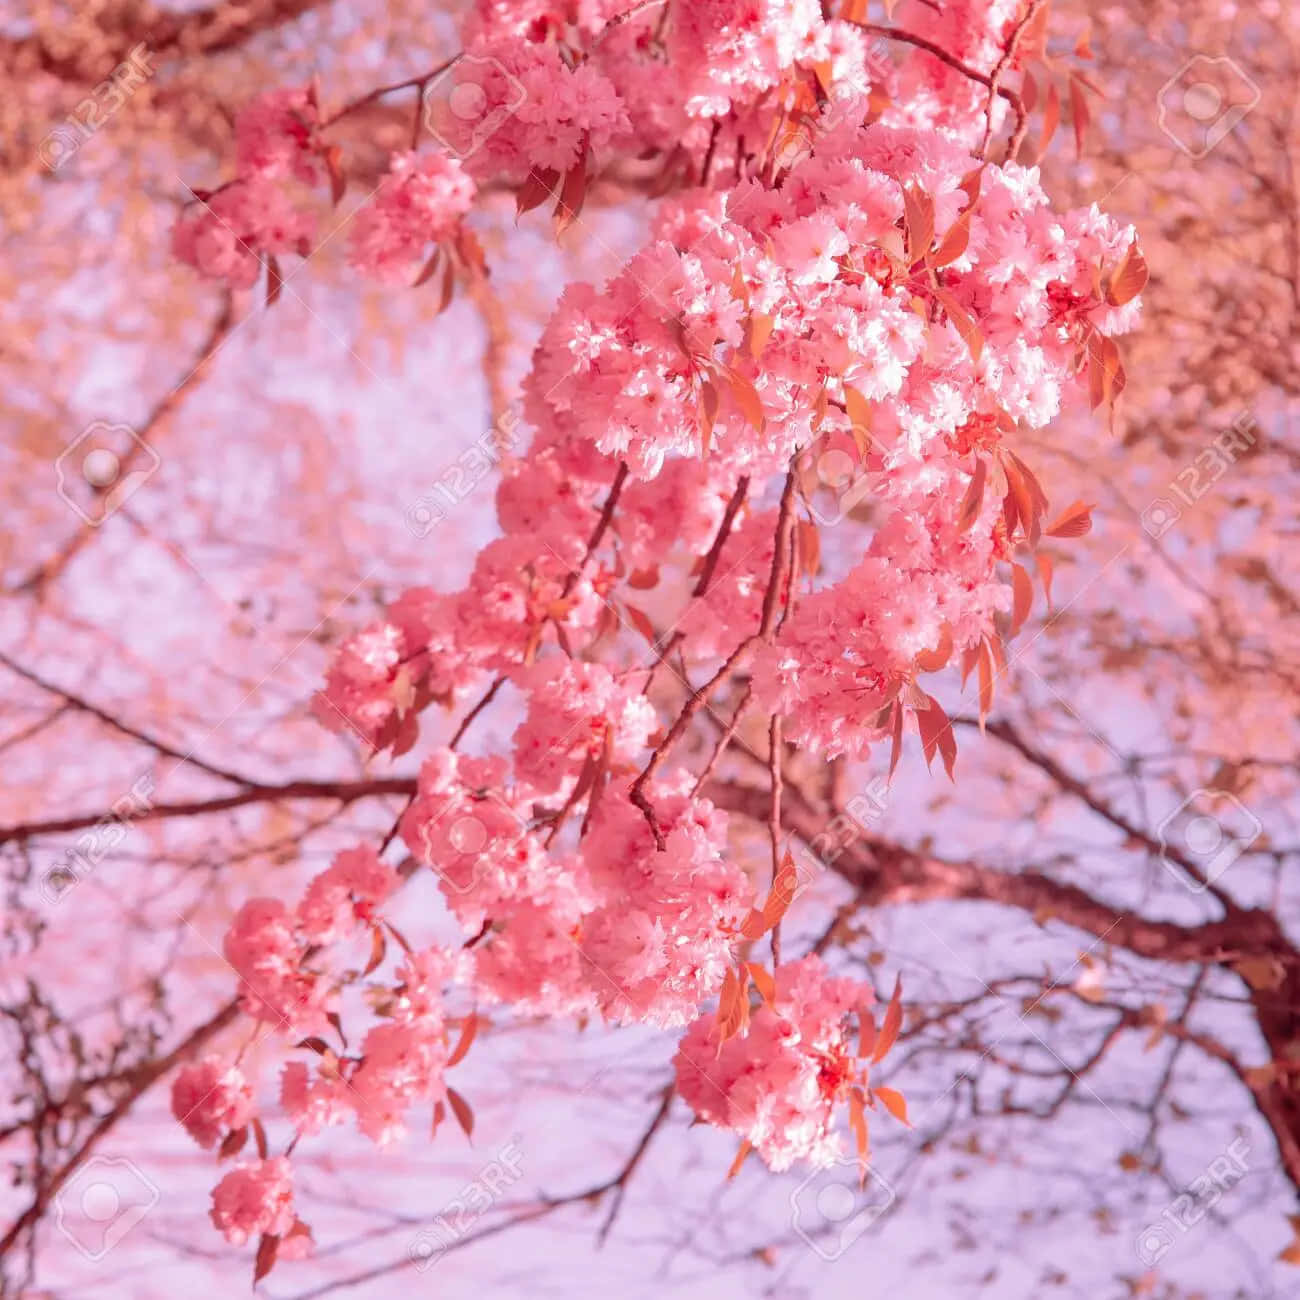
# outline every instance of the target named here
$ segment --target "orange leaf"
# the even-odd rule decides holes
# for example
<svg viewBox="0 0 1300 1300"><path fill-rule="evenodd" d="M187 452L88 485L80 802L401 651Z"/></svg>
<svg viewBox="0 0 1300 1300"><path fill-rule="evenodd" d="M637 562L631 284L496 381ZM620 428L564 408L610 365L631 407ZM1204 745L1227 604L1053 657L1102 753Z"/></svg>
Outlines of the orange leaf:
<svg viewBox="0 0 1300 1300"><path fill-rule="evenodd" d="M749 939L758 939L778 924L788 909L797 891L798 885L798 874L792 855L787 851L774 879L770 893L762 908L753 910L742 926L742 934Z"/></svg>
<svg viewBox="0 0 1300 1300"><path fill-rule="evenodd" d="M1051 609L1051 588L1053 576L1053 564L1050 556L1043 554L1037 554L1036 560L1049 609Z"/></svg>
<svg viewBox="0 0 1300 1300"><path fill-rule="evenodd" d="M1140 294L1149 279L1149 269L1136 240L1130 245L1112 276L1107 295L1107 302L1114 306L1124 306Z"/></svg>
<svg viewBox="0 0 1300 1300"><path fill-rule="evenodd" d="M940 289L934 291L937 300L945 310L950 320L966 344L974 361L978 362L982 354L984 339L982 332L975 320L950 292Z"/></svg>
<svg viewBox="0 0 1300 1300"><path fill-rule="evenodd" d="M1049 81L1044 103L1042 132L1040 139L1039 158L1045 155L1059 124L1060 116L1060 98L1054 82Z"/></svg>
<svg viewBox="0 0 1300 1300"><path fill-rule="evenodd" d="M774 325L774 317L756 312L751 314L748 320L748 338L747 349L752 357L756 359L761 355L773 331Z"/></svg>
<svg viewBox="0 0 1300 1300"><path fill-rule="evenodd" d="M892 1047L898 1036L902 1021L901 994L901 975L896 980L895 988L887 1007L880 1033L870 1060L870 1064L876 1064L885 1056Z"/></svg>
<svg viewBox="0 0 1300 1300"><path fill-rule="evenodd" d="M1011 632L1013 638L1019 631L1031 611L1033 599L1033 589L1030 577L1026 570L1018 564L1012 563L1013 604Z"/></svg>
<svg viewBox="0 0 1300 1300"><path fill-rule="evenodd" d="M746 963L746 968L755 987L764 1001L770 1006L774 1005L775 995L775 982L774 977L765 967L758 963Z"/></svg>
<svg viewBox="0 0 1300 1300"><path fill-rule="evenodd" d="M753 1148L749 1140L744 1140L741 1145L726 1175L728 1182L736 1177Z"/></svg>
<svg viewBox="0 0 1300 1300"><path fill-rule="evenodd" d="M903 1095L895 1089L887 1087L880 1087L873 1090L875 1098L880 1101L894 1117L907 1126L912 1127L907 1117L907 1106Z"/></svg>
<svg viewBox="0 0 1300 1300"><path fill-rule="evenodd" d="M442 253L441 246L435 246L434 250L425 263L417 277L412 283L412 287L420 287L431 279L437 269Z"/></svg>
<svg viewBox="0 0 1300 1300"><path fill-rule="evenodd" d="M752 381L733 369L728 369L725 373L733 396L739 409L756 432L762 433L765 426L765 417L761 398Z"/></svg>
<svg viewBox="0 0 1300 1300"><path fill-rule="evenodd" d="M992 658L987 643L982 641L979 646L978 669L979 691L979 721L981 732L983 732L985 720L991 710L994 698L994 678Z"/></svg>
<svg viewBox="0 0 1300 1300"><path fill-rule="evenodd" d="M1060 538L1073 538L1083 536L1090 532L1092 526L1091 513L1092 505L1078 501L1067 507L1054 523L1049 526L1046 531L1048 536Z"/></svg>
<svg viewBox="0 0 1300 1300"><path fill-rule="evenodd" d="M1082 85L1076 75L1070 75L1070 95L1077 156L1082 157L1085 136L1091 121L1091 116Z"/></svg>
<svg viewBox="0 0 1300 1300"><path fill-rule="evenodd" d="M959 511L958 526L961 531L967 531L972 526L979 514L982 503L987 474L987 465L983 459L977 459L976 466Z"/></svg>
<svg viewBox="0 0 1300 1300"><path fill-rule="evenodd" d="M342 151L339 146L335 145L329 147L325 152L325 160L330 181L332 205L337 206L344 195L347 185L347 179L342 166Z"/></svg>
<svg viewBox="0 0 1300 1300"><path fill-rule="evenodd" d="M856 389L845 382L843 386L845 397L845 406L851 422L855 427L868 431L872 424L872 418L873 408L871 402Z"/></svg>
<svg viewBox="0 0 1300 1300"><path fill-rule="evenodd" d="M869 1155L869 1138L863 1096L860 1088L854 1087L849 1094L849 1111L850 1125L854 1133L856 1146L860 1164L864 1174Z"/></svg>
<svg viewBox="0 0 1300 1300"><path fill-rule="evenodd" d="M900 758L901 754L904 714L901 702L895 700L893 707L891 750L889 769L889 776L892 778Z"/></svg>
<svg viewBox="0 0 1300 1300"><path fill-rule="evenodd" d="M913 264L927 255L933 242L935 227L935 213L933 199L916 185L908 184L903 187L904 215L908 254Z"/></svg>
<svg viewBox="0 0 1300 1300"><path fill-rule="evenodd" d="M939 644L935 649L924 651L917 655L916 662L919 669L924 672L939 671L948 664L953 648L953 639L950 625L944 623L941 629Z"/></svg>
<svg viewBox="0 0 1300 1300"><path fill-rule="evenodd" d="M865 1005L858 1007L859 1039L858 1057L864 1059L870 1055L877 1038L877 1029L869 1008Z"/></svg>
<svg viewBox="0 0 1300 1300"><path fill-rule="evenodd" d="M931 258L931 265L937 269L941 269L962 257L968 248L971 231L972 210L968 207L964 209L947 232Z"/></svg>

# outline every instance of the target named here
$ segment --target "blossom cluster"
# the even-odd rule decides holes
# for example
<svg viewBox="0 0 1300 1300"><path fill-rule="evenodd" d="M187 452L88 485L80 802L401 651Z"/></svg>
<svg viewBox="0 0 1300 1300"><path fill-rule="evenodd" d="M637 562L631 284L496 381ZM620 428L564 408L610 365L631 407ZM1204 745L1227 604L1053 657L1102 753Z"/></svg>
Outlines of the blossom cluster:
<svg viewBox="0 0 1300 1300"><path fill-rule="evenodd" d="M320 118L314 95L303 89L270 92L245 108L235 121L237 177L210 195L196 193L197 207L181 215L173 232L173 252L207 278L224 281L236 288L247 288L255 282L264 256L293 252L307 256L315 226L312 212L296 203L286 184L291 181L312 185L319 175L317 130Z"/></svg>
<svg viewBox="0 0 1300 1300"><path fill-rule="evenodd" d="M671 157L677 183L655 210L646 244L605 285L569 285L541 333L522 389L532 446L504 466L494 502L499 528L458 590L411 589L338 648L313 707L325 726L357 736L367 757L412 751L431 705L453 713L484 692L449 742L426 746L399 833L414 862L429 868L466 945L415 951L369 991L376 1018L351 1054L325 1045L340 1023L343 974L334 949L371 938L370 975L382 960L397 873L369 847L343 852L296 903L251 899L224 940L248 1015L308 1041L315 1056L285 1066L279 1102L299 1137L351 1120L379 1144L396 1140L414 1103L449 1098L449 990L523 1014L686 1029L676 1060L678 1087L699 1118L737 1134L777 1170L836 1157L835 1108L847 1100L863 1149L864 1070L849 1044L854 1017L863 1030L871 990L805 956L756 975L753 950L790 901L756 907L770 868L710 780L758 723L787 748L858 760L912 716L927 756L952 754L945 715L917 680L957 659L987 669L1024 613L1026 573L1014 559L1039 543L1047 496L1017 451L1071 404L1100 404L1123 386L1114 341L1135 322L1133 233L1097 209L1056 212L1035 169L976 155L990 120L988 77L1019 77L1026 55L1006 52L1030 14L1022 0L966 0L915 8L916 33L979 74L974 80L923 50L886 60L857 23L810 0L718 0L627 8L624 0L479 0L466 19L463 54L429 88L425 121L441 151L400 154L350 235L353 264L384 279L407 279L432 245L453 241L477 191L563 180L571 200L596 159ZM321 155L312 100L272 98L237 128L241 185L309 180ZM202 1146L227 1145L252 1121L249 1090L234 1068L214 1059L178 1078L175 1111ZM289 1215L282 1169L264 1157L227 1178L214 1218L228 1235L281 1232ZM492 753L462 753L464 731L487 706L514 711L513 737ZM780 789L751 814L778 857Z"/></svg>
<svg viewBox="0 0 1300 1300"><path fill-rule="evenodd" d="M842 1143L832 1126L833 1113L860 1073L852 1017L869 1015L871 988L855 980L830 976L819 956L811 955L777 968L773 995L754 1014L745 1033L723 1039L714 1013L697 1018L683 1037L675 1061L678 1092L700 1119L734 1132L748 1142L773 1170L786 1170L799 1161L823 1168L841 1155Z"/></svg>

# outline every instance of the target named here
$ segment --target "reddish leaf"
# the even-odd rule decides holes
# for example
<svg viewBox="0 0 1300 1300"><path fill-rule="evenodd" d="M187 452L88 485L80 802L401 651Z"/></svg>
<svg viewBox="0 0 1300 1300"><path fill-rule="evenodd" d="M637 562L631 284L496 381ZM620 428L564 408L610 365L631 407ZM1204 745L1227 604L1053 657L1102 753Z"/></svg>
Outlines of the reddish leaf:
<svg viewBox="0 0 1300 1300"><path fill-rule="evenodd" d="M584 144L578 160L565 175L563 186L554 214L555 233L557 237L563 234L575 221L584 206L588 182L588 151Z"/></svg>
<svg viewBox="0 0 1300 1300"><path fill-rule="evenodd" d="M764 1002L770 1006L774 1005L775 997L775 978L765 967L758 963L746 963L745 968Z"/></svg>
<svg viewBox="0 0 1300 1300"><path fill-rule="evenodd" d="M948 317L966 344L974 361L978 363L982 353L984 342L983 334L975 320L950 292L938 288L935 292L935 297L947 313Z"/></svg>
<svg viewBox="0 0 1300 1300"><path fill-rule="evenodd" d="M277 259L274 254L266 254L265 261L267 273L266 304L268 308L279 299L283 285L283 279Z"/></svg>
<svg viewBox="0 0 1300 1300"><path fill-rule="evenodd" d="M386 940L383 931L377 926L373 926L371 932L371 954L362 975L370 975L382 962L386 953Z"/></svg>
<svg viewBox="0 0 1300 1300"><path fill-rule="evenodd" d="M436 246L423 266L417 277L412 283L412 287L419 287L428 282L436 272L442 253L441 246Z"/></svg>
<svg viewBox="0 0 1300 1300"><path fill-rule="evenodd" d="M451 303L454 291L454 268L452 260L449 256L444 264L439 304L437 314L441 315Z"/></svg>
<svg viewBox="0 0 1300 1300"><path fill-rule="evenodd" d="M760 357L773 331L774 325L774 317L765 314L756 312L749 316L747 324L747 350L752 357L756 359Z"/></svg>
<svg viewBox="0 0 1300 1300"><path fill-rule="evenodd" d="M953 780L953 766L956 750L951 724L941 705L933 697L923 694L927 706L916 710L917 725L927 766L931 766L936 753L940 755L949 778Z"/></svg>
<svg viewBox="0 0 1300 1300"><path fill-rule="evenodd" d="M269 1148L266 1133L260 1118L255 1117L249 1122L255 1137L258 1154L261 1160L267 1160L269 1153Z"/></svg>
<svg viewBox="0 0 1300 1300"><path fill-rule="evenodd" d="M538 207L554 194L559 181L559 173L552 169L548 168L540 170L531 170L527 178L516 194L517 219L525 213Z"/></svg>
<svg viewBox="0 0 1300 1300"><path fill-rule="evenodd" d="M249 1128L246 1124L227 1134L220 1146L217 1157L219 1161L229 1158L239 1153L246 1143L249 1135Z"/></svg>
<svg viewBox="0 0 1300 1300"><path fill-rule="evenodd" d="M1011 631L1011 636L1016 636L1031 611L1033 598L1032 580L1026 570L1018 564L1012 563L1013 604Z"/></svg>
<svg viewBox="0 0 1300 1300"><path fill-rule="evenodd" d="M994 676L992 659L987 642L982 641L979 646L978 669L979 691L979 724L983 733L985 720L991 711L994 698Z"/></svg>
<svg viewBox="0 0 1300 1300"><path fill-rule="evenodd" d="M972 526L979 514L981 508L987 476L987 466L985 461L981 458L976 460L976 467L963 499L959 512L958 523L960 531L967 531Z"/></svg>
<svg viewBox="0 0 1300 1300"><path fill-rule="evenodd" d="M636 607L630 604L625 604L625 609L629 619L635 628L642 634L652 647L657 646L657 635L651 622L646 614Z"/></svg>
<svg viewBox="0 0 1300 1300"><path fill-rule="evenodd" d="M474 1124L474 1115L470 1104L453 1088L447 1087L447 1100L459 1124L467 1138L471 1138Z"/></svg>
<svg viewBox="0 0 1300 1300"><path fill-rule="evenodd" d="M742 935L749 939L758 939L777 925L788 909L798 889L798 874L792 856L787 851L778 870L768 897L761 909L752 909L741 928Z"/></svg>
<svg viewBox="0 0 1300 1300"><path fill-rule="evenodd" d="M1051 588L1053 576L1053 564L1051 558L1045 554L1037 554L1036 559L1038 568L1049 610L1051 609Z"/></svg>
<svg viewBox="0 0 1300 1300"><path fill-rule="evenodd" d="M908 255L912 263L918 262L929 253L935 233L935 216L934 201L925 191L909 183L903 187L904 217Z"/></svg>
<svg viewBox="0 0 1300 1300"><path fill-rule="evenodd" d="M1149 278L1149 269L1136 240L1128 248L1112 276L1107 294L1107 302L1114 306L1125 306L1141 293Z"/></svg>
<svg viewBox="0 0 1300 1300"><path fill-rule="evenodd" d="M748 1140L744 1140L741 1145L726 1175L728 1181L734 1179L738 1174L746 1159L752 1150L752 1145Z"/></svg>
<svg viewBox="0 0 1300 1300"><path fill-rule="evenodd" d="M859 1034L859 1045L857 1054L860 1059L868 1059L877 1039L877 1028L868 1006L863 1005L858 1008Z"/></svg>
<svg viewBox="0 0 1300 1300"><path fill-rule="evenodd" d="M845 406L851 422L855 427L869 432L873 422L873 404L855 388L845 382L844 386Z"/></svg>
<svg viewBox="0 0 1300 1300"><path fill-rule="evenodd" d="M475 1037L478 1026L478 1015L472 1011L466 1018L462 1026L460 1037L455 1048L446 1062L446 1067L449 1068L459 1063L466 1056Z"/></svg>
<svg viewBox="0 0 1300 1300"><path fill-rule="evenodd" d="M946 623L941 627L940 642L936 648L918 654L916 660L918 669L924 672L935 672L945 667L951 658L953 646L953 639L950 626Z"/></svg>
<svg viewBox="0 0 1300 1300"><path fill-rule="evenodd" d="M725 372L732 394L740 411L756 432L762 433L765 426L765 417L761 398L752 381L735 370L731 369Z"/></svg>
<svg viewBox="0 0 1300 1300"><path fill-rule="evenodd" d="M1011 455L1003 459L1003 468L1006 474L1011 497L1014 501L1016 513L1032 546L1036 545L1040 536L1039 509L1038 500L1021 471L1019 462Z"/></svg>
<svg viewBox="0 0 1300 1300"><path fill-rule="evenodd" d="M849 1093L849 1113L850 1125L854 1135L859 1162L865 1179L865 1170L869 1156L869 1138L863 1094L860 1088L854 1086Z"/></svg>
<svg viewBox="0 0 1300 1300"><path fill-rule="evenodd" d="M455 241L455 247L466 266L479 275L487 275L486 258L481 244L472 231L462 225L458 229Z"/></svg>
<svg viewBox="0 0 1300 1300"><path fill-rule="evenodd" d="M1091 116L1082 85L1077 75L1072 74L1070 80L1070 95L1077 156L1082 157L1085 136L1091 121Z"/></svg>
<svg viewBox="0 0 1300 1300"><path fill-rule="evenodd" d="M270 1273L276 1261L280 1240L279 1236L272 1234L263 1234L260 1239L256 1255L253 1280L254 1286Z"/></svg>
<svg viewBox="0 0 1300 1300"><path fill-rule="evenodd" d="M898 1036L902 1021L901 994L901 976L899 976L887 1007L878 1039L870 1060L871 1065L881 1061L892 1047Z"/></svg>
<svg viewBox="0 0 1300 1300"><path fill-rule="evenodd" d="M1046 529L1047 536L1062 538L1073 538L1083 536L1090 532L1092 526L1091 513L1093 506L1077 500L1065 509L1055 522Z"/></svg>
<svg viewBox="0 0 1300 1300"><path fill-rule="evenodd" d="M726 973L720 990L716 1021L719 1038L719 1052L723 1043L734 1037L747 1026L749 1005L747 995L748 981L746 975L729 967Z"/></svg>
<svg viewBox="0 0 1300 1300"><path fill-rule="evenodd" d="M346 192L347 179L342 167L342 150L338 145L328 147L325 152L325 160L330 181L332 205L337 206Z"/></svg>
<svg viewBox="0 0 1300 1300"><path fill-rule="evenodd" d="M1045 155L1059 124L1060 118L1060 98L1054 82L1049 81L1044 103L1042 129L1040 138L1039 153L1040 158Z"/></svg>
<svg viewBox="0 0 1300 1300"><path fill-rule="evenodd" d="M945 267L961 258L968 248L971 231L972 210L968 207L964 209L947 232L931 258L931 265L937 269Z"/></svg>
<svg viewBox="0 0 1300 1300"><path fill-rule="evenodd" d="M907 1106L903 1095L895 1089L887 1087L880 1087L873 1090L874 1097L883 1104L889 1113L905 1125L911 1127L907 1114Z"/></svg>

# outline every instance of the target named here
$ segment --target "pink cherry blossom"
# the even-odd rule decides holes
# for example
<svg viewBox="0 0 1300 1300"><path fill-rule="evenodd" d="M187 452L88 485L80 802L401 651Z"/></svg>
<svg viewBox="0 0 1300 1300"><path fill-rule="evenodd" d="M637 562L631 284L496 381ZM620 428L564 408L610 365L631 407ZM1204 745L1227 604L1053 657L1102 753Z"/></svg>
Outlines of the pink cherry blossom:
<svg viewBox="0 0 1300 1300"><path fill-rule="evenodd" d="M263 1234L285 1236L295 1223L292 1171L289 1160L283 1156L268 1159L248 1161L236 1165L215 1187L212 1194L211 1220L230 1243L237 1246Z"/></svg>
<svg viewBox="0 0 1300 1300"><path fill-rule="evenodd" d="M253 1117L255 1106L252 1088L238 1067L216 1056L184 1066L177 1074L171 1086L171 1111L199 1145L207 1150L213 1147L228 1133L241 1128Z"/></svg>

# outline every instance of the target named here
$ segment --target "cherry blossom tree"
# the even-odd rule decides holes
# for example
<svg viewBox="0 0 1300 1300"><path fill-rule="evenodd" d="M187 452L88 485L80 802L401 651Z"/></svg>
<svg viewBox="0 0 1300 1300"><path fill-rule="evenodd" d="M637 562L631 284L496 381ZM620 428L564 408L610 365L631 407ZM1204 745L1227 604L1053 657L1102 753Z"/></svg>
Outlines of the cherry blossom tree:
<svg viewBox="0 0 1300 1300"><path fill-rule="evenodd" d="M51 189L136 113L209 155L184 183L143 156L131 195L163 194L140 235L178 303L215 303L179 376L132 425L93 420L56 459L59 506L80 519L7 563L16 613L2 662L30 711L9 737L46 805L60 782L37 777L69 724L149 768L132 783L116 765L99 811L70 783L67 814L18 800L0 837L12 854L14 1091L4 1137L20 1146L14 1219L0 1241L16 1286L34 1285L43 1233L59 1232L96 1265L161 1195L139 1166L106 1173L106 1144L157 1092L211 1167L205 1215L254 1278L323 1277L313 1295L364 1284L586 1204L603 1207L598 1239L614 1234L649 1150L678 1114L698 1122L677 1146L725 1196L791 1185L782 1232L833 1260L899 1200L880 1148L953 1171L1028 1118L1090 1141L1097 1104L1124 1134L1106 1167L1169 1190L1104 1276L1153 1295L1162 1257L1254 1167L1257 1206L1276 1223L1300 1176L1293 1082L1295 947L1285 918L1290 725L1275 726L1295 611L1281 554L1239 530L1278 513L1274 457L1288 469L1286 369L1167 298L1129 355L1155 248L1181 249L1183 216L1114 205L1145 137L1114 117L1133 19L1118 9L1099 28L1037 0L753 5L518 2L383 19L408 48L393 79L375 78L363 28L336 31L338 59L282 68L273 43L313 6L91 17L94 42L20 30L4 56L52 97L94 85L35 151ZM262 580L229 537L140 511L166 478L157 437L203 394L212 439L245 437L256 391L216 393L209 374L246 328L288 354L296 308L325 323L359 302L395 357L417 328L440 343L469 312L482 321L486 434L443 385L438 437L408 437L423 478L385 537L315 434L332 401L277 394L271 437L294 449L295 501L252 487L278 536ZM383 1150L434 1152L483 1136L485 1059L523 1034L526 1062L575 1039L662 1043L650 1107L616 1172L562 1194L519 1186L525 1125L437 1218L390 1264L334 1269L328 1203L295 1186L353 1131ZM93 576L110 555L138 600L181 579L237 616L227 633L263 641L265 577L295 605L271 662L210 659L218 710L156 670L126 634L97 690L81 683L103 627ZM171 950L133 959L119 1025L93 1002L75 1011L40 978L61 960L53 929L133 859L150 876L105 952L170 913ZM1160 86L1150 126L1191 170L1223 148L1263 96L1240 63L1201 56ZM1267 289L1295 296L1294 240L1274 226L1272 155L1230 172ZM1251 1123L1192 1159L1163 1134L1228 1079ZM1139 565L1090 552L1102 493L1113 494L1152 555ZM202 63L263 41L271 53L234 103ZM754 1241L720 1246L736 1273L783 1268L769 1218ZM220 469L170 487L173 509L211 518ZM1140 609L1089 601L1107 567L1128 563ZM198 1025L176 1025L179 989L196 981L222 995ZM145 291L121 318L124 347L166 315ZM1133 419L1135 404L1179 458L1164 480ZM356 546L394 554L372 609ZM306 642L318 643L319 684L278 674ZM1241 27L1251 58L1275 68L1263 13ZM362 472L391 445L377 428L350 442ZM1170 339L1204 378L1169 378ZM1205 555L1230 562L1231 582L1197 578ZM1195 171L1167 182L1182 204L1195 194ZM101 1215L84 1198L103 1185L118 1199ZM815 1199L829 1188L848 1198L844 1216ZM1210 490L1242 493L1217 515Z"/></svg>

